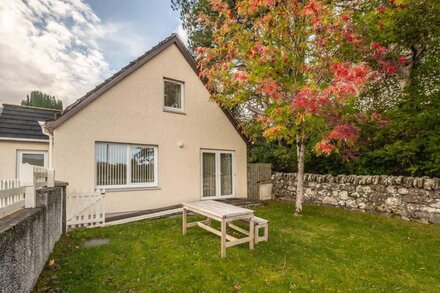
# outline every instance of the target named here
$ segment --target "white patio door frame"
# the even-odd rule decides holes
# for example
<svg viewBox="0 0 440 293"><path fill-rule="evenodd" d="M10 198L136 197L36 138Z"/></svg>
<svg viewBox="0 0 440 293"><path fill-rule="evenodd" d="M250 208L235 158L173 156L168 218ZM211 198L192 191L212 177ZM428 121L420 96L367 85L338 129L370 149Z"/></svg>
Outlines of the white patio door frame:
<svg viewBox="0 0 440 293"><path fill-rule="evenodd" d="M235 151L226 150L206 149L201 149L200 154L200 169L201 191L201 198L202 200L226 198L231 198L235 197L236 183L236 166ZM203 173L203 153L211 153L215 154L215 177L216 195L207 197L203 195L204 190ZM225 195L221 195L221 154L231 154L232 160L232 194Z"/></svg>

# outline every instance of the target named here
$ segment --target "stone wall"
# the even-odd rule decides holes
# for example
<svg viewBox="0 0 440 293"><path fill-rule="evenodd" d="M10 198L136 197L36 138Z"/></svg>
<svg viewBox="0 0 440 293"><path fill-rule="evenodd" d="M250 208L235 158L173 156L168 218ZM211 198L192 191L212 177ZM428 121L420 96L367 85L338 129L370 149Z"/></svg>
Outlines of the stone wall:
<svg viewBox="0 0 440 293"><path fill-rule="evenodd" d="M404 219L428 223L440 224L440 179L424 177L420 178L397 176L368 176L340 175L336 176L328 175L305 174L305 202L315 204L321 204L369 212L396 215ZM296 173L274 173L272 177L273 183L273 195L277 198L291 200L295 197L296 189Z"/></svg>
<svg viewBox="0 0 440 293"><path fill-rule="evenodd" d="M29 209L22 209L10 215L0 219L0 292L30 292L50 255L55 244L60 237L64 230L65 224L65 183L52 188L45 188L37 189L36 195L37 203L37 207Z"/></svg>

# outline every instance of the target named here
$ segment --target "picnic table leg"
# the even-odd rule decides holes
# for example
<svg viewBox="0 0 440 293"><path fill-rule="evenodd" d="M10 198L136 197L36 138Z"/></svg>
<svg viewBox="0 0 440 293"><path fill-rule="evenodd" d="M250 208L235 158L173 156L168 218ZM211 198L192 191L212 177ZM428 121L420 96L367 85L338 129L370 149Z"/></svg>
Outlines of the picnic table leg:
<svg viewBox="0 0 440 293"><path fill-rule="evenodd" d="M223 219L222 218L221 225L221 256L223 259L226 255L226 221Z"/></svg>
<svg viewBox="0 0 440 293"><path fill-rule="evenodd" d="M249 227L249 235L250 239L249 244L249 249L252 250L254 249L255 238L254 231L255 233L254 222L254 218L253 214L250 218Z"/></svg>
<svg viewBox="0 0 440 293"><path fill-rule="evenodd" d="M183 209L182 218L182 231L183 235L186 235L187 231L187 211L184 207Z"/></svg>

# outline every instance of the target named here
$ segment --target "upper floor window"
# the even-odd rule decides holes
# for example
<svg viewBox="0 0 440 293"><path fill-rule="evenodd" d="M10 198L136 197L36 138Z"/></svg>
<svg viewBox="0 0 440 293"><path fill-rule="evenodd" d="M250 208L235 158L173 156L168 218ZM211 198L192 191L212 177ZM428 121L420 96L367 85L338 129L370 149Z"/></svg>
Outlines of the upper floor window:
<svg viewBox="0 0 440 293"><path fill-rule="evenodd" d="M164 79L164 109L166 110L182 112L184 111L184 83L182 82L168 79Z"/></svg>

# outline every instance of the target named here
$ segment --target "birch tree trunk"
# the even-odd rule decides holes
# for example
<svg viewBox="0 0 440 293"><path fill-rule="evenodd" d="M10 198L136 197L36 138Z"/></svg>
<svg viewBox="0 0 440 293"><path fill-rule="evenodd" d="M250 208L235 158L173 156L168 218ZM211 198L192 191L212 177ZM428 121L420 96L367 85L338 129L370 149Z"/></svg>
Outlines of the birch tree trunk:
<svg viewBox="0 0 440 293"><path fill-rule="evenodd" d="M303 186L304 182L304 169L305 145L305 141L303 136L299 136L297 140L297 156L298 166L297 179L296 194L295 215L299 215L302 213L303 205L304 190Z"/></svg>

